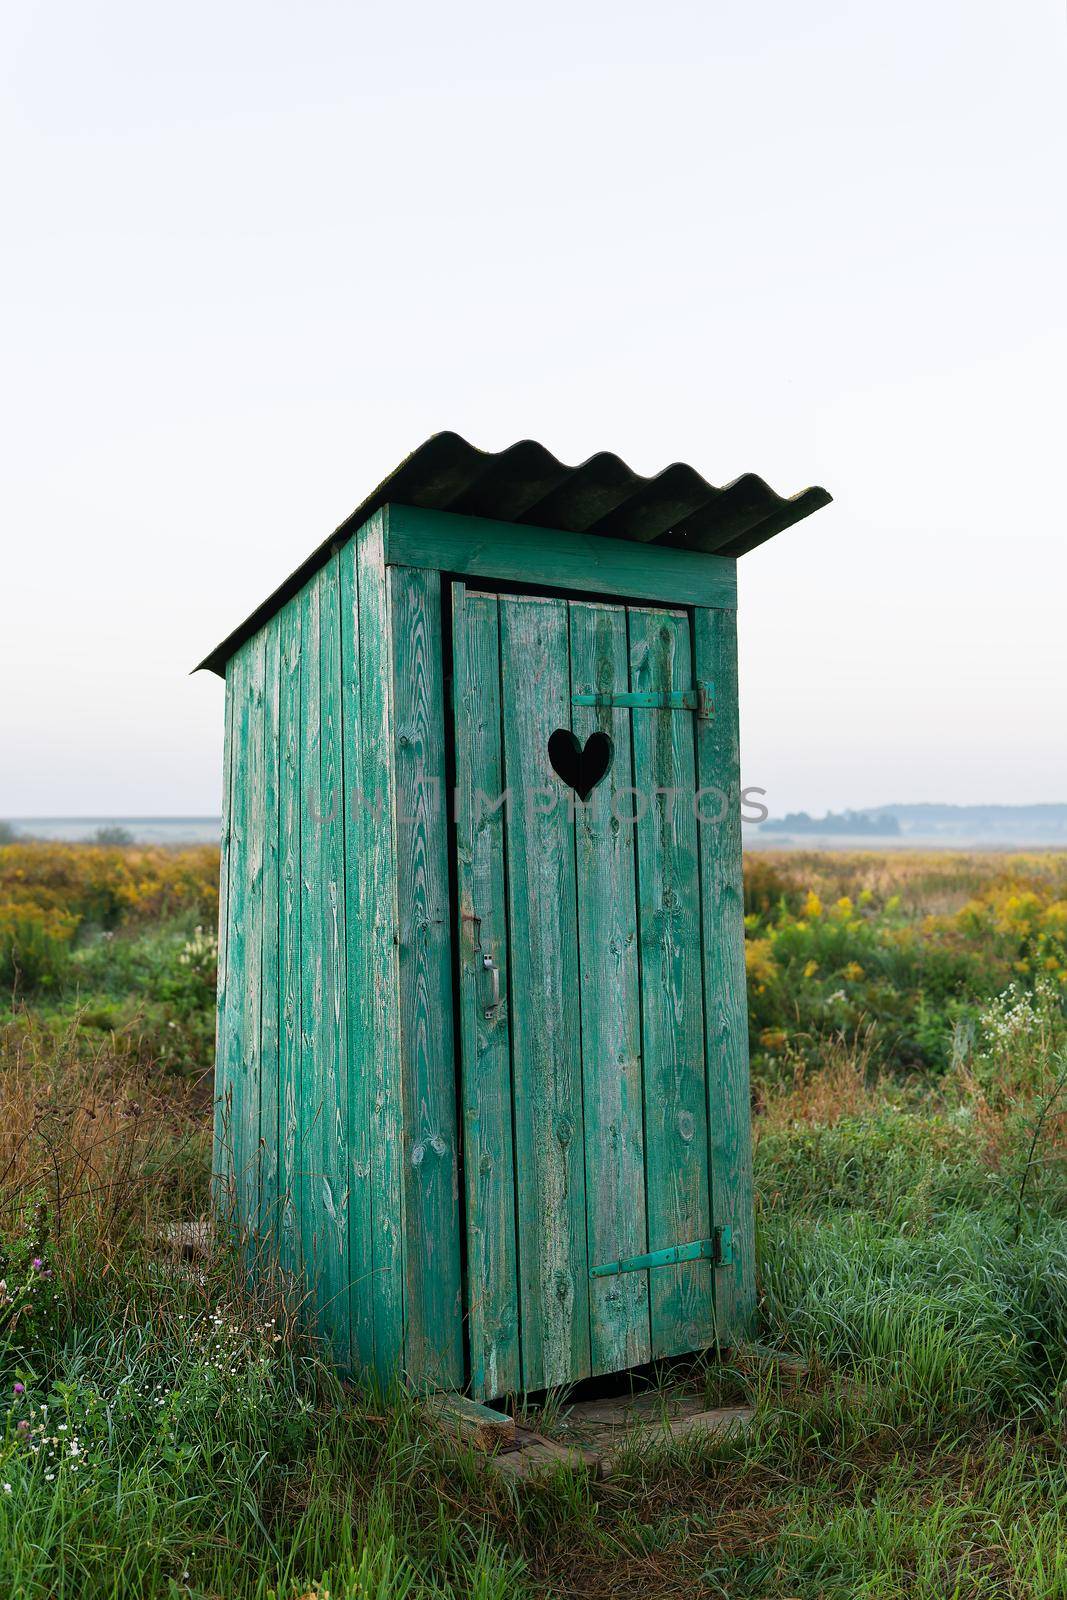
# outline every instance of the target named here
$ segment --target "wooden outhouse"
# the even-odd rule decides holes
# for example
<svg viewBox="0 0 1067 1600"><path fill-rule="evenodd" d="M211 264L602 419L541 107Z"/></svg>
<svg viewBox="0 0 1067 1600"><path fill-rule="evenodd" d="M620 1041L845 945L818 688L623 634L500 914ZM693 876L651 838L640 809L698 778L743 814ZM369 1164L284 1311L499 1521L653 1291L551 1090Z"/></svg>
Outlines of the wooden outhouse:
<svg viewBox="0 0 1067 1600"><path fill-rule="evenodd" d="M202 665L226 678L226 712L215 1159L219 1197L255 1242L307 1286L307 1301L341 1365L488 1399L572 1382L739 1338L754 1309L754 1263L739 796L735 560L831 498L817 487L784 500L753 474L718 489L683 464L645 480L609 453L571 469L532 441L487 454L446 432L425 442Z"/></svg>

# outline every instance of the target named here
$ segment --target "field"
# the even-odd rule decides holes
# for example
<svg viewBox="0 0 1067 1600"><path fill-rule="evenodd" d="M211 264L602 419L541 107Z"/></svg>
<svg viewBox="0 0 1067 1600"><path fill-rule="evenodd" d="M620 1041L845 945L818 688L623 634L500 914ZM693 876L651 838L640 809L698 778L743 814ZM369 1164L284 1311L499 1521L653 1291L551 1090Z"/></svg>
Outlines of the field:
<svg viewBox="0 0 1067 1600"><path fill-rule="evenodd" d="M5 1416L0 1458L0 1594L54 1600L155 1595L247 1600L565 1596L975 1600L1067 1595L1067 855L758 855L745 871L763 1344L806 1356L807 1373L742 1350L687 1374L715 1403L752 1402L757 1418L748 1432L636 1454L605 1484L569 1470L540 1485L510 1485L430 1427L407 1399L340 1385L280 1295L251 1289L228 1246L170 1226L206 1213L213 1032L217 852L26 844L0 847L0 1378Z"/></svg>

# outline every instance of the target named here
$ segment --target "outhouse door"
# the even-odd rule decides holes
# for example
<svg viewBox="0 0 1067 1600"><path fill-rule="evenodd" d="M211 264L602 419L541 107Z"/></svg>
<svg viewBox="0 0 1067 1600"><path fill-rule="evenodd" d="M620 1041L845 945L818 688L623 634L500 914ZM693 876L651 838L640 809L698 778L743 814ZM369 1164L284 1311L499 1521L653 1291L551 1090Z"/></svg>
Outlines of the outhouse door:
<svg viewBox="0 0 1067 1600"><path fill-rule="evenodd" d="M681 610L477 591L455 582L452 595L460 1038L471 1390L483 1398L566 1383L713 1344L715 1274L705 1049L696 728L711 688L694 680L690 616Z"/></svg>

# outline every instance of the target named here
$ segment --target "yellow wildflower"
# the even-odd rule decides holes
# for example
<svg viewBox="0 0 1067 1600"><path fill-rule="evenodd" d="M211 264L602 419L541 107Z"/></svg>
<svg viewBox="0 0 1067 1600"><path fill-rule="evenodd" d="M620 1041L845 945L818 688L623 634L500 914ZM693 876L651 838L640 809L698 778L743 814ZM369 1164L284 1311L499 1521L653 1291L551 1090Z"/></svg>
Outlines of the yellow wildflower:
<svg viewBox="0 0 1067 1600"><path fill-rule="evenodd" d="M745 949L746 969L749 977L757 982L765 984L773 980L778 972L771 951L771 939L747 940Z"/></svg>

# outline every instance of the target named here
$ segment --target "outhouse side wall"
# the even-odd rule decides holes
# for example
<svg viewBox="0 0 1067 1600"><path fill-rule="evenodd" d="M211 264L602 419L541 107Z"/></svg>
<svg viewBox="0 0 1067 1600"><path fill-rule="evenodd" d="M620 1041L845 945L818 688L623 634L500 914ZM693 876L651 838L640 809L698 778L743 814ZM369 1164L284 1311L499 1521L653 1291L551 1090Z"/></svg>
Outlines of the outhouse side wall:
<svg viewBox="0 0 1067 1600"><path fill-rule="evenodd" d="M217 1195L260 1257L273 1260L306 1284L318 1329L344 1369L372 1368L385 1378L400 1369L456 1387L463 1379L445 835L413 789L443 732L439 589L432 576L385 568L385 512L374 514L227 664L225 778L221 879L215 1156Z"/></svg>

